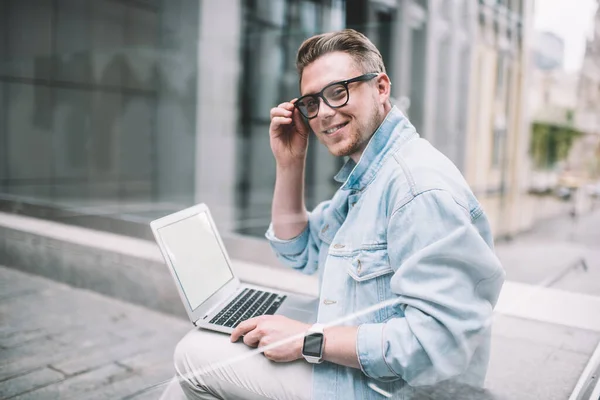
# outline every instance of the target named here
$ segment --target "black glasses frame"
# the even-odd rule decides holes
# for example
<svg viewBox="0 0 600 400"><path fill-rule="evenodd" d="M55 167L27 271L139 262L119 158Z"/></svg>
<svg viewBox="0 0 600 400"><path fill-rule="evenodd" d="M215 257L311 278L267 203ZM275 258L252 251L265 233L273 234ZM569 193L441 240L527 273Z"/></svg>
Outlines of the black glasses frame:
<svg viewBox="0 0 600 400"><path fill-rule="evenodd" d="M344 106L348 103L349 99L349 91L348 84L355 82L368 81L378 76L380 74L373 72L365 74L346 80L331 83L324 87L319 93L313 94L308 94L300 97L294 104L295 108L297 108L304 117L308 119L312 119L317 117L320 109L320 105L319 98L320 98L331 108L335 109L340 108ZM329 88L337 85L341 85L345 88L346 92L346 100L343 104L335 106L331 105L328 101L323 94ZM315 115L310 117L304 114L299 105L303 99L313 98L317 102L319 102L319 106Z"/></svg>

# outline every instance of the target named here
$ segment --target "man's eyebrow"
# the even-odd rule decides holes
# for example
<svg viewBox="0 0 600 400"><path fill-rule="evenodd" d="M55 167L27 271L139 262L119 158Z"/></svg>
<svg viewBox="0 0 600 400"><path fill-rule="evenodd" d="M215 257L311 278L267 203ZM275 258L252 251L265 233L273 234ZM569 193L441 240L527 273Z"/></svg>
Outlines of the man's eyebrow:
<svg viewBox="0 0 600 400"><path fill-rule="evenodd" d="M322 86L321 90L317 91L318 92L313 92L305 94L302 94L301 92L301 96L315 95L321 91L326 87L333 83L343 82L344 81L348 79L336 79L330 81L323 86Z"/></svg>

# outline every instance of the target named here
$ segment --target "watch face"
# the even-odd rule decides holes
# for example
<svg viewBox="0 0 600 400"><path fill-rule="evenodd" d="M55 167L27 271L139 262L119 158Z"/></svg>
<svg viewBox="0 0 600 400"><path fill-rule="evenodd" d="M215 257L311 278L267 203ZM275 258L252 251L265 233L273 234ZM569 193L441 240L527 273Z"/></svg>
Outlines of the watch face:
<svg viewBox="0 0 600 400"><path fill-rule="evenodd" d="M323 334L319 333L313 333L308 335L304 337L303 353L304 355L314 357L322 357Z"/></svg>

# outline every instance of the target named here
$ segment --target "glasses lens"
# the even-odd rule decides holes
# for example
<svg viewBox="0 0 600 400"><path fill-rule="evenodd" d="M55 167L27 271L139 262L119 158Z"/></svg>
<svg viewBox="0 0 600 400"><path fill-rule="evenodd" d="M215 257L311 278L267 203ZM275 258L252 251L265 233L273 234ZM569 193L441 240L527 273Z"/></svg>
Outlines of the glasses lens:
<svg viewBox="0 0 600 400"><path fill-rule="evenodd" d="M325 89L323 94L329 105L333 107L338 107L342 106L347 103L348 97L348 90L344 85L340 84L335 84Z"/></svg>
<svg viewBox="0 0 600 400"><path fill-rule="evenodd" d="M297 104L299 109L306 118L311 118L315 117L318 113L319 106L319 102L317 98L311 97L307 97L299 100Z"/></svg>

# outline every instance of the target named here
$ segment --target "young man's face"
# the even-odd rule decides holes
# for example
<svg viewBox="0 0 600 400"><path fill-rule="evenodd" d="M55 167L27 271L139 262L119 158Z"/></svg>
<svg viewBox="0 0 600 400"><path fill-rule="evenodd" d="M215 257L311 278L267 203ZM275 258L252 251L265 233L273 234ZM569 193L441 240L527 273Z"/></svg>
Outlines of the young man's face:
<svg viewBox="0 0 600 400"><path fill-rule="evenodd" d="M381 123L390 109L389 102L389 78L384 73L371 80L348 84L349 98L347 104L339 108L330 108L321 98L317 117L309 120L310 126L320 140L334 156L349 156L357 162L372 135ZM372 71L362 71L349 54L342 52L336 52L323 55L303 69L301 85L301 95L318 93L326 86L331 83L351 79Z"/></svg>

